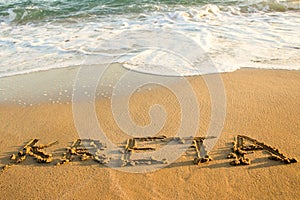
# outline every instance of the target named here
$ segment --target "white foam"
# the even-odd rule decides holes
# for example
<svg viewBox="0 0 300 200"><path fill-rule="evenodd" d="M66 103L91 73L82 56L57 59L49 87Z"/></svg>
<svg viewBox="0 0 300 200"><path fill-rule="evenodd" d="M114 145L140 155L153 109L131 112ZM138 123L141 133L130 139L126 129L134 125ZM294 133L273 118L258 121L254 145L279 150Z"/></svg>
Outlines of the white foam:
<svg viewBox="0 0 300 200"><path fill-rule="evenodd" d="M133 15L126 18L116 16L110 17L110 21L106 19L76 19L40 24L32 24L16 25L6 22L0 23L0 77L64 67L112 62L119 62L124 63L124 67L141 72L165 75L180 75L185 76L219 72L229 72L244 67L253 68L300 70L300 13L291 11L283 12L266 12L260 11L253 13L243 13L240 7L208 5L199 8L187 8L183 7L173 12L156 12L146 15ZM143 38L127 43L115 38L125 31L152 31L158 29L171 32L177 32L194 41L209 57L210 61L215 67L206 67L196 62L187 63L177 55L163 51L150 52L146 49L132 53L131 52L143 47L140 42L149 38ZM184 45L183 41L175 41L174 45ZM126 53L121 60L117 58ZM10 21L14 17L11 12Z"/></svg>

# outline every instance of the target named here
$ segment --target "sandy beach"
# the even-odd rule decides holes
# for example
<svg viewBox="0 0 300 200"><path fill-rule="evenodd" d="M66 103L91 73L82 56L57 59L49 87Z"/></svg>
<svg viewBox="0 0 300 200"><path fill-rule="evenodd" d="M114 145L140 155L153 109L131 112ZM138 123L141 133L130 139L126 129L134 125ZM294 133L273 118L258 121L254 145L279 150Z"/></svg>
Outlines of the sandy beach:
<svg viewBox="0 0 300 200"><path fill-rule="evenodd" d="M33 138L39 138L43 144L55 141L60 142L46 150L54 154L54 162L47 164L38 164L33 158L28 158L22 163L13 166L0 175L0 199L177 199L299 199L300 167L299 163L287 165L280 162L269 160L267 154L262 151L249 155L253 164L246 166L231 166L226 156L230 153L234 136L241 134L249 136L280 149L286 155L300 159L300 71L244 69L233 72L221 74L226 94L226 115L221 135L210 154L213 159L210 163L194 165L191 157L183 156L178 160L162 169L149 173L127 173L98 164L92 161L77 161L61 166L55 166L67 146L78 137L73 119L72 105L69 101L70 89L66 89L66 98L59 99L59 103L54 102L44 101L43 86L36 87L35 94L31 93L32 97L26 97L27 91L33 88L29 80L36 85L45 81L43 73L54 73L57 78L51 85L54 89L62 85L67 88L72 85L71 79L75 77L77 70L69 70L66 76L65 70L58 70L51 72L42 72L1 79L0 85L4 90L1 95L9 100L1 102L0 109L0 167L10 162L9 156L13 153L17 153L24 143ZM132 118L138 125L146 125L151 122L147 111L152 105L157 104L163 105L167 115L165 126L156 135L173 136L180 124L180 107L173 94L165 88L156 88L133 94L129 105ZM200 121L196 135L201 136L205 135L210 123L211 105L209 92L202 78L197 76L188 78L196 94L200 110ZM95 108L99 122L107 135L112 141L121 142L128 137L116 124L111 112L110 99L105 98L96 100ZM16 99L18 95L25 99L33 99L38 93L41 97L40 103L26 104L21 103ZM29 82L22 88L16 87L25 81Z"/></svg>

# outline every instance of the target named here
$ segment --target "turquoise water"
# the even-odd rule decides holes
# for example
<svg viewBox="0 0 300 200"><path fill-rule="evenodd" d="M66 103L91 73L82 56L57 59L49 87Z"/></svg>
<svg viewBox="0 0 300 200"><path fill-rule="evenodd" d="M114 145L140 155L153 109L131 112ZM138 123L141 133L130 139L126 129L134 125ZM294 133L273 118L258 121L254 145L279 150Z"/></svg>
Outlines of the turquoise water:
<svg viewBox="0 0 300 200"><path fill-rule="evenodd" d="M296 70L300 69L300 40L299 36L300 28L300 0L195 0L191 1L157 0L105 0L0 0L0 77L58 68L92 64L117 62L128 68L147 73L171 75L174 70L181 75L196 75L205 73L228 72L245 67L275 69L287 69ZM192 46L197 44L206 57L200 56L190 61L191 66L181 59L187 53L177 47ZM168 43L168 48L161 50L155 49L145 49L145 44L149 48L153 33L165 33L165 39L155 43ZM204 59L209 59L214 66L213 70L206 66ZM191 54L195 54L198 50L189 50ZM175 49L180 50L175 54L170 53ZM172 38L179 35L186 37ZM156 38L161 38L158 34Z"/></svg>
<svg viewBox="0 0 300 200"><path fill-rule="evenodd" d="M247 1L239 0L195 0L191 1L183 0L151 0L153 1L145 0L109 0L105 1L101 0L49 0L2 0L0 4L0 16L2 20L13 14L14 16L13 21L17 23L23 23L42 20L50 20L73 17L81 18L98 17L104 17L108 15L120 15L134 13L145 13L158 11L165 12L179 9L180 6L202 6L207 4L211 4L227 6L236 6L242 9L243 12L252 12L261 10L268 11L284 11L296 9L299 9L298 5L299 1L265 1L245 0Z"/></svg>

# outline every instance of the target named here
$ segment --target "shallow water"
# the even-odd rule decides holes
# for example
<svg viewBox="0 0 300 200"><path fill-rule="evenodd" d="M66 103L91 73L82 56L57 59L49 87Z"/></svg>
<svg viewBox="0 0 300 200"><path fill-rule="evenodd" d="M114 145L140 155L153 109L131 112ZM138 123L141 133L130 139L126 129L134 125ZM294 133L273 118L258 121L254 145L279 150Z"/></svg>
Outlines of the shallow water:
<svg viewBox="0 0 300 200"><path fill-rule="evenodd" d="M66 67L97 64L114 63L120 63L126 68L145 73L164 75L183 76L195 75L219 72L229 72L243 67L258 68L300 70L300 42L299 38L300 26L300 4L298 0L294 1L269 0L265 1L259 0L237 1L224 0L204 1L146 1L140 0L130 1L112 0L114 1L74 0L70 1L64 0L49 1L41 0L12 0L8 1L0 0L0 77Z"/></svg>

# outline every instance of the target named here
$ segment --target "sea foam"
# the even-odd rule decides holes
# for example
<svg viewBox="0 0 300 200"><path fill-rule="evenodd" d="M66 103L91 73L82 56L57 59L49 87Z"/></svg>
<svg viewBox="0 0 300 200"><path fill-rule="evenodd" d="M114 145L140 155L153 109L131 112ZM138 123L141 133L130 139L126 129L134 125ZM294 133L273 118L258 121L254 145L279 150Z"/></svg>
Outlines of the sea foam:
<svg viewBox="0 0 300 200"><path fill-rule="evenodd" d="M158 7L156 11L137 13L128 13L119 15L95 16L80 18L76 17L21 23L15 23L13 19L17 17L13 10L9 10L9 15L2 18L0 25L0 77L9 76L51 69L84 65L102 64L114 62L122 64L125 68L146 73L173 76L188 76L222 72L229 72L242 68L256 68L300 70L300 42L299 38L300 26L300 14L295 10L298 4L281 4L273 2L264 3L260 1L253 6L219 5L210 4L202 6L178 6L174 8ZM159 31L170 34L171 41L161 40L161 43L167 42L171 43L165 48L158 49L162 46L152 45L144 41L153 40L145 34L129 40L131 32L149 33ZM174 52L173 49L185 45L194 45L198 47L193 50L189 50L190 55L199 51L200 59L190 60L186 57L187 53L184 49ZM176 34L185 36L190 41L188 42L181 38L176 38ZM204 58L208 60L202 64L198 61Z"/></svg>

